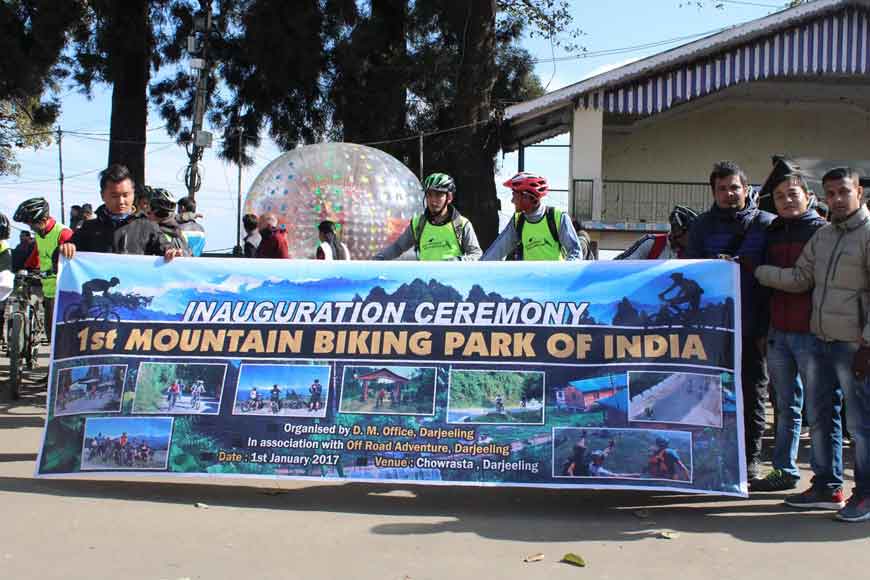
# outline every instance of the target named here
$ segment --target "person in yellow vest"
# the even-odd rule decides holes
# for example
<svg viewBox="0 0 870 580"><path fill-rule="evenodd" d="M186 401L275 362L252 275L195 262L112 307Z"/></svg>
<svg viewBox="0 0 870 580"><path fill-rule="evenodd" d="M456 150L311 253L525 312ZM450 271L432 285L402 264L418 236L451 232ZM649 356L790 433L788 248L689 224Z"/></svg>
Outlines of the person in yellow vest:
<svg viewBox="0 0 870 580"><path fill-rule="evenodd" d="M541 203L541 199L549 192L547 178L527 172L520 172L502 184L512 189L512 201L516 210L513 218L489 248L481 259L485 261L500 261L514 254L519 260L534 261L583 260L590 254L588 247L584 248L567 213Z"/></svg>
<svg viewBox="0 0 870 580"><path fill-rule="evenodd" d="M423 181L426 209L422 214L415 216L401 236L393 243L375 256L376 260L391 260L397 258L413 246L419 261L478 261L482 253L477 237L471 222L460 214L452 204L456 190L455 182L449 175L442 173L433 173Z"/></svg>
<svg viewBox="0 0 870 580"><path fill-rule="evenodd" d="M56 277L58 250L59 246L70 240L73 234L71 229L55 220L50 214L49 203L43 198L31 198L20 204L13 217L14 221L27 224L36 235L36 244L32 254L25 263L25 269L39 269L43 276L42 283L46 337L50 343L51 339L53 311L56 292Z"/></svg>

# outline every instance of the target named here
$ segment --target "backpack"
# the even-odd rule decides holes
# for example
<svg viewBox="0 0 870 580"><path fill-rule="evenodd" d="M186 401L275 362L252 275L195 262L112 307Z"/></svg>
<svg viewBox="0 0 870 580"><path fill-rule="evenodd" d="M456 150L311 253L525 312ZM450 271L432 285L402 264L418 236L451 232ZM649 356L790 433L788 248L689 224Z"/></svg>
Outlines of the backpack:
<svg viewBox="0 0 870 580"><path fill-rule="evenodd" d="M648 471L651 476L656 477L670 477L672 474L670 468L669 470L665 458L665 456L667 449L661 449L648 459Z"/></svg>
<svg viewBox="0 0 870 580"><path fill-rule="evenodd" d="M653 245L645 259L658 259L661 254L664 250L668 241L666 235L646 234L625 250L614 258L614 260L625 260L630 258L640 247L651 239L653 240Z"/></svg>
<svg viewBox="0 0 870 580"><path fill-rule="evenodd" d="M654 243L651 249L647 259L658 259L662 252L665 248L668 241L667 236L660 236L654 237Z"/></svg>
<svg viewBox="0 0 870 580"><path fill-rule="evenodd" d="M556 224L555 213L555 207L549 206L545 212L545 216L550 233L555 242L561 247L561 243L559 237L558 225ZM519 217L516 222L516 231L518 239L520 240L517 252L517 260L523 260L522 237L522 232L524 225L526 222L525 214L520 213Z"/></svg>

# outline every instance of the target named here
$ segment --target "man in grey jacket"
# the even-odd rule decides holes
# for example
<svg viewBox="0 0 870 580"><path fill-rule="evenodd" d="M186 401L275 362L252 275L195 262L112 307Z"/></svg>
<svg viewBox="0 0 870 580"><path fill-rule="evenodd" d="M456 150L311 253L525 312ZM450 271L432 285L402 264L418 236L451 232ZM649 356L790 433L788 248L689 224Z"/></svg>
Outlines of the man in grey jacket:
<svg viewBox="0 0 870 580"><path fill-rule="evenodd" d="M806 405L812 440L812 466L814 473L812 487L803 493L787 497L786 504L797 508L838 509L837 519L850 522L870 521L870 380L870 324L867 317L870 294L870 214L863 203L863 192L858 174L849 168L830 170L823 178L823 186L833 222L819 229L805 246L793 269L761 265L754 274L763 285L791 292L802 292L813 288L812 301L811 329L816 338L807 365ZM843 477L841 408L844 395L855 455L855 487L847 505L843 505Z"/></svg>
<svg viewBox="0 0 870 580"><path fill-rule="evenodd" d="M443 173L432 173L423 182L425 197L425 211L411 220L408 226L398 239L375 255L376 260L394 260L413 247L419 261L478 261L482 253L477 237L471 222L460 214L452 204L456 193L456 186L452 177Z"/></svg>

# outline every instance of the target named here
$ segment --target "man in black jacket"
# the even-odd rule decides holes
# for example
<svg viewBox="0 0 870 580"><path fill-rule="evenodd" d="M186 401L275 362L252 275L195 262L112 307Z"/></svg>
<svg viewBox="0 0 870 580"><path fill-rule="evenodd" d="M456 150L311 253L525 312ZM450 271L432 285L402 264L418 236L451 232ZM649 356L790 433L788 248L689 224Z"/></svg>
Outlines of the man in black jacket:
<svg viewBox="0 0 870 580"><path fill-rule="evenodd" d="M25 268L25 264L27 260L33 252L35 241L29 230L22 230L20 233L20 242L12 251L12 266L13 272L17 272Z"/></svg>
<svg viewBox="0 0 870 580"><path fill-rule="evenodd" d="M77 250L104 253L150 255L163 255L167 261L183 255L183 249L174 248L161 232L157 224L151 221L133 206L134 184L130 171L123 165L115 164L100 173L101 195L104 203L96 211L96 219L86 221L74 234L70 241L60 246L61 255L71 260Z"/></svg>

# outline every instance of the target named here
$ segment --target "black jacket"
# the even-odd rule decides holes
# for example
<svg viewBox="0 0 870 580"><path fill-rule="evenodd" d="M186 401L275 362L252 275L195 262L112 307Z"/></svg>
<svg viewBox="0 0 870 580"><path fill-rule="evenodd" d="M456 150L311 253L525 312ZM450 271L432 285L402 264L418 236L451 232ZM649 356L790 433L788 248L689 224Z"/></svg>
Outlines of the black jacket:
<svg viewBox="0 0 870 580"><path fill-rule="evenodd" d="M190 256L191 252L186 240L179 225L174 217L170 215L156 223L164 237L169 243L171 247L183 250L185 256Z"/></svg>
<svg viewBox="0 0 870 580"><path fill-rule="evenodd" d="M30 255L33 253L35 242L28 243L30 244L19 243L12 251L12 270L15 272L25 269L25 264Z"/></svg>
<svg viewBox="0 0 870 580"><path fill-rule="evenodd" d="M71 241L76 247L77 251L83 251L103 253L148 255L163 255L172 245L162 233L158 225L148 220L144 213L137 212L121 220L114 221L104 205L96 210L96 219L85 221L73 235Z"/></svg>

